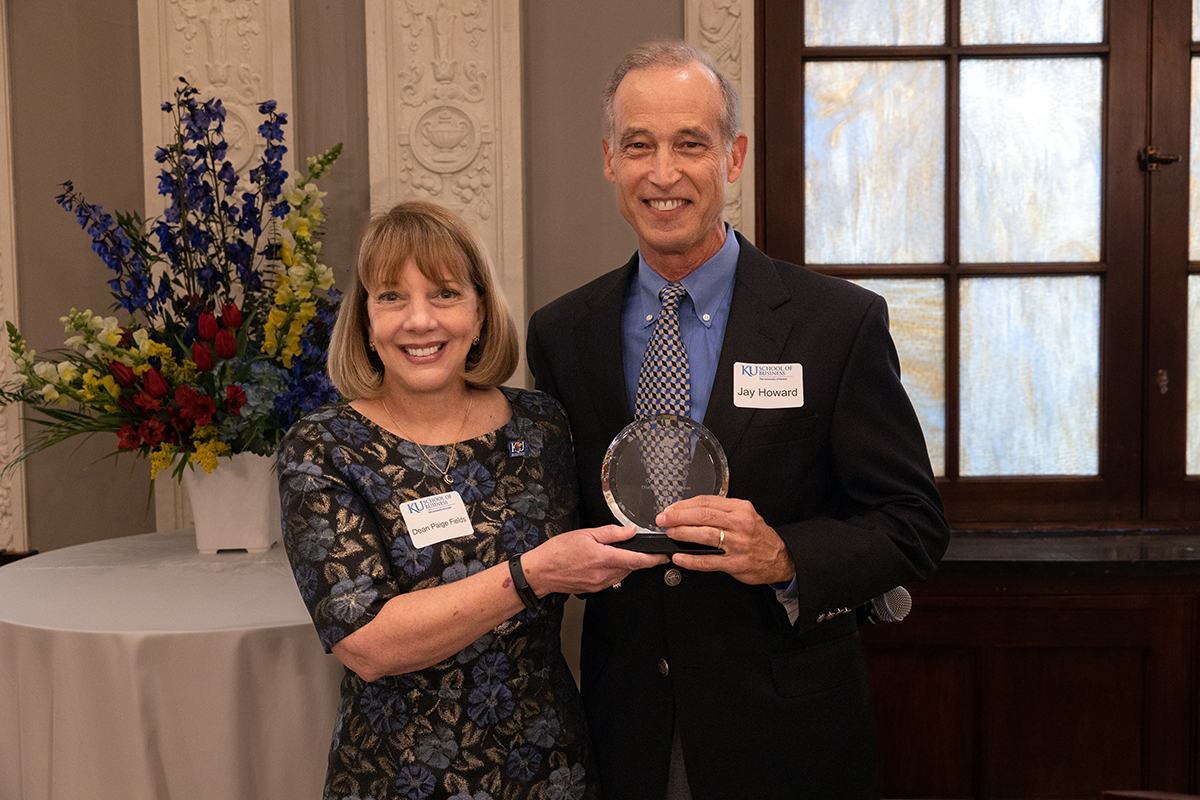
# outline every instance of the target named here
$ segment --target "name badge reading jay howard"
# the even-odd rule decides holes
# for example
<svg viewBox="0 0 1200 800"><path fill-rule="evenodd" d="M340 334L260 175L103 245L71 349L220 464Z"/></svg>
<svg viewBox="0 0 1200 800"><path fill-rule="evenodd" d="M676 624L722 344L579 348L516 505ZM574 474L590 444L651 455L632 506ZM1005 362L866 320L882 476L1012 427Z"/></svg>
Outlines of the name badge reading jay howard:
<svg viewBox="0 0 1200 800"><path fill-rule="evenodd" d="M402 515L414 547L422 548L448 540L473 535L473 528L461 497L456 490L442 494L434 495L403 503L401 509Z"/></svg>
<svg viewBox="0 0 1200 800"><path fill-rule="evenodd" d="M800 363L756 364L736 362L734 366L734 403L736 407L769 409L774 408L792 408L804 406L802 367Z"/></svg>

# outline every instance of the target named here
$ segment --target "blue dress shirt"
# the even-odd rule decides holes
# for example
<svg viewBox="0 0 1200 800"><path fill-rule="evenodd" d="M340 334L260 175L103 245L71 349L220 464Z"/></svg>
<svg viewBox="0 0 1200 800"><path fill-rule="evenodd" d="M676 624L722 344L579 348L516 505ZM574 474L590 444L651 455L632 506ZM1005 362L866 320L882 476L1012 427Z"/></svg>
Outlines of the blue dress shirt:
<svg viewBox="0 0 1200 800"><path fill-rule="evenodd" d="M691 394L690 417L702 423L709 402L728 318L740 248L730 226L726 223L726 237L722 248L711 258L680 281L688 293L679 308L681 338L687 351L691 378ZM637 278L626 300L622 321L624 368L629 408L634 410L640 367L653 327L661 308L659 293L668 282L650 267L640 253Z"/></svg>
<svg viewBox="0 0 1200 800"><path fill-rule="evenodd" d="M740 247L727 222L724 245L715 255L680 281L688 293L679 308L680 331L688 356L691 379L690 417L702 423L708 406L729 314ZM640 252L637 278L626 299L622 323L624 368L629 408L635 409L637 387L641 364L653 327L661 308L659 293L668 282L651 268ZM790 581L771 585L793 624L798 612L798 587L794 576Z"/></svg>

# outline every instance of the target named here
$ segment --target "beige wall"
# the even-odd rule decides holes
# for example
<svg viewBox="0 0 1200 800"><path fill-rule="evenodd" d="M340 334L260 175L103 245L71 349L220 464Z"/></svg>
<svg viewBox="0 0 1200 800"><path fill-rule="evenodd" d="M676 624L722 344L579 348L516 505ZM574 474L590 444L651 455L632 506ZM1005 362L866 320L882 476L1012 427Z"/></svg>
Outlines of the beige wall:
<svg viewBox="0 0 1200 800"><path fill-rule="evenodd" d="M90 249L90 238L53 201L59 183L68 179L107 210L143 210L137 16L137 0L8 0L20 325L35 349L43 351L62 345L63 335L58 319L72 307L106 310L111 300L104 287L110 273ZM615 209L611 187L601 173L599 94L605 76L625 49L648 39L683 36L683 0L607 0L597 3L527 0L522 7L525 113L527 274L526 305L530 312L569 289L626 261L637 242ZM343 284L350 275L357 236L369 213L364 12L362 3L345 0L294 0L296 100L289 140L299 158L343 141L344 155L323 184L330 221L323 253ZM101 460L116 444L106 436L81 445L65 444L28 460L29 546L40 551L155 529L146 463L131 459Z"/></svg>
<svg viewBox="0 0 1200 800"><path fill-rule="evenodd" d="M20 327L34 349L42 352L62 345L64 334L58 319L73 307L105 311L112 302L104 284L112 275L90 248L90 237L79 229L74 217L54 205L59 183L68 179L107 210L143 210L136 0L112 0L103 4L77 0L10 0L8 4L16 237L19 284ZM79 446L74 441L33 457L27 461L27 500L30 547L42 551L76 543L153 530L153 506L148 504L148 467L126 456L118 461L100 459L116 448L112 437L97 437Z"/></svg>
<svg viewBox="0 0 1200 800"><path fill-rule="evenodd" d="M531 0L524 5L526 88L527 252L527 307L532 311L590 279L625 263L637 247L636 237L617 211L611 184L603 177L600 120L600 95L606 77L623 54L636 45L652 39L684 37L683 0L608 0L592 3Z"/></svg>

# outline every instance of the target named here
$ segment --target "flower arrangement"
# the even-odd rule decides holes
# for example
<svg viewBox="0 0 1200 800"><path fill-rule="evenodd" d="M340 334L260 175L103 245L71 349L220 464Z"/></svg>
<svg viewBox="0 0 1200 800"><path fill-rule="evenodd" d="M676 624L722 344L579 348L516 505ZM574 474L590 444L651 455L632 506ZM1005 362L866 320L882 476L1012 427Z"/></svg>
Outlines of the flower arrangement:
<svg viewBox="0 0 1200 800"><path fill-rule="evenodd" d="M286 116L272 100L259 105L264 152L244 183L226 157L225 110L220 100L197 101L197 90L182 79L172 101L161 106L174 120L174 140L157 150L154 160L162 166L158 191L170 201L160 218L146 223L135 213L107 214L100 205L89 204L68 181L56 200L92 238L92 248L115 275L107 282L118 312L128 320L73 309L61 319L70 338L48 359L38 359L12 322L6 323L16 377L0 389L0 403L21 402L41 415L32 419L42 426L17 459L77 435L109 432L117 434L117 450L150 458L153 477L167 468L179 479L185 466L196 464L211 473L221 456L244 452L272 455L285 431L303 414L338 397L323 368L339 297L331 270L319 261L323 195L315 183L337 159L342 145L307 160L307 173L291 183L282 165Z"/></svg>

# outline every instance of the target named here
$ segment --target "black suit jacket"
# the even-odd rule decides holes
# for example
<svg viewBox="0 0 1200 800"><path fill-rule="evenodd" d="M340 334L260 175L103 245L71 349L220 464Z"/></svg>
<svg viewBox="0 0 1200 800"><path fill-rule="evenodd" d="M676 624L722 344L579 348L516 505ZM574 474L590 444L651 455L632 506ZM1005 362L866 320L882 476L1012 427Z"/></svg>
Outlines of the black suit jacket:
<svg viewBox="0 0 1200 800"><path fill-rule="evenodd" d="M664 582L665 567L643 570L586 600L581 667L584 697L605 795L611 798L663 797L673 725L678 725L692 794L699 798L863 798L877 795L868 677L852 609L896 586L930 575L944 551L949 536L919 423L900 381L883 298L848 282L769 259L738 235L741 248L727 327L704 425L720 439L730 464L729 496L747 499L783 539L796 564L800 615L792 625L770 586L748 586L723 573L689 572L673 588ZM610 440L631 420L622 364L621 319L637 266L636 258L533 314L528 332L528 361L539 388L560 399L569 414L580 474L582 523L587 527L615 522L600 492L600 465ZM734 362L802 364L805 403L790 409L740 409L733 404Z"/></svg>

